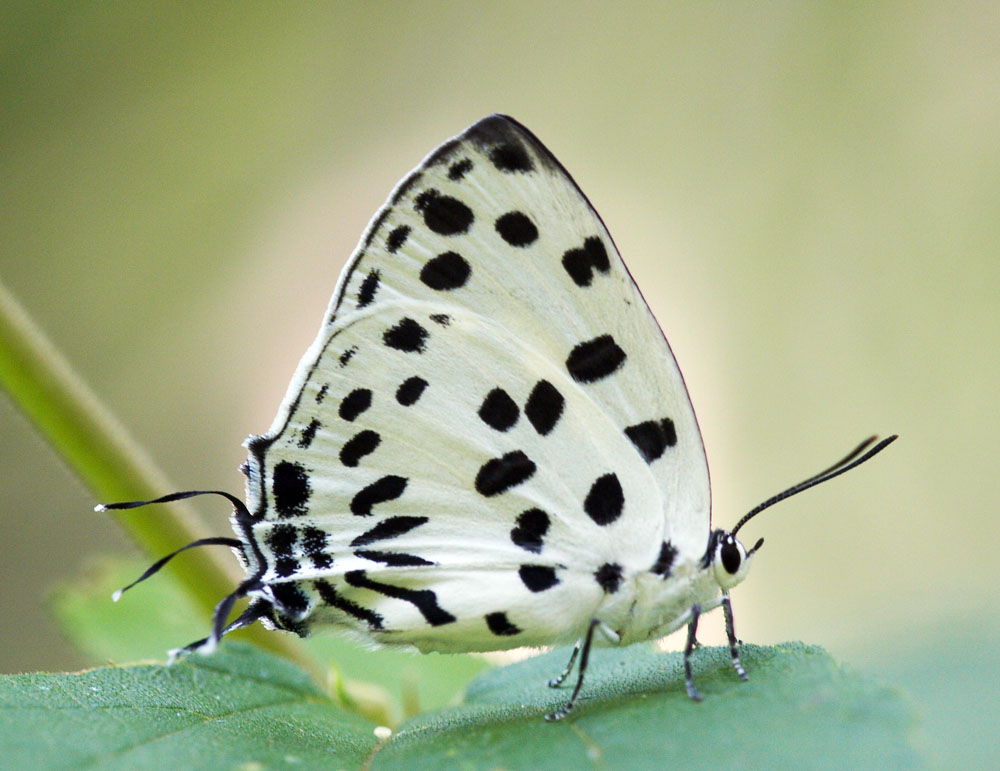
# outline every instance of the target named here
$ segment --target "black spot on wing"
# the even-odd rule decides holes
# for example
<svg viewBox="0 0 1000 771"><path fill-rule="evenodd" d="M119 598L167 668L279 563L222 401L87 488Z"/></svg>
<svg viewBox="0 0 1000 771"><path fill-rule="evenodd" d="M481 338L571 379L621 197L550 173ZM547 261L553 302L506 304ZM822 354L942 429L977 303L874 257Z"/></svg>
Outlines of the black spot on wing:
<svg viewBox="0 0 1000 771"><path fill-rule="evenodd" d="M372 390L361 388L352 391L343 399L339 407L338 413L341 418L347 421L353 421L370 407L372 402Z"/></svg>
<svg viewBox="0 0 1000 771"><path fill-rule="evenodd" d="M442 326L446 327L450 325L451 321L451 317L447 314L431 314L429 317L432 321Z"/></svg>
<svg viewBox="0 0 1000 771"><path fill-rule="evenodd" d="M537 240L539 234L536 226L527 215L519 211L514 211L501 215L495 222L495 229L506 242L512 246L519 247L525 247Z"/></svg>
<svg viewBox="0 0 1000 771"><path fill-rule="evenodd" d="M492 459L483 464L478 473L475 482L475 489L485 497L490 497L500 494L513 487L529 479L536 472L536 466L522 451L518 450L507 453L501 457Z"/></svg>
<svg viewBox="0 0 1000 771"><path fill-rule="evenodd" d="M353 548L365 546L378 541L391 539L400 536L429 521L429 517L421 516L395 516L386 518L370 529L355 538L349 545Z"/></svg>
<svg viewBox="0 0 1000 771"><path fill-rule="evenodd" d="M624 495L619 481L616 474L608 473L598 478L592 485L584 502L584 510L595 523L601 526L609 525L615 521L621 516L624 505Z"/></svg>
<svg viewBox="0 0 1000 771"><path fill-rule="evenodd" d="M604 245L599 237L587 237L582 248L569 249L563 254L562 265L577 286L588 287L592 283L594 269L606 274L610 269L610 262Z"/></svg>
<svg viewBox="0 0 1000 771"><path fill-rule="evenodd" d="M667 447L673 447L677 441L676 431L673 421L669 418L646 421L626 428L624 432L635 446L647 463L651 463L662 456Z"/></svg>
<svg viewBox="0 0 1000 771"><path fill-rule="evenodd" d="M358 549L354 553L356 556L373 561L380 562L391 567L416 566L431 566L437 564L415 555L405 553Z"/></svg>
<svg viewBox="0 0 1000 771"><path fill-rule="evenodd" d="M468 206L456 198L441 194L438 190L430 189L419 194L415 201L415 209L422 214L426 226L435 233L445 236L459 235L467 232L474 220L473 212Z"/></svg>
<svg viewBox="0 0 1000 771"><path fill-rule="evenodd" d="M300 464L287 461L282 461L276 464L272 472L272 489L275 510L279 517L290 517L303 515L307 513L307 505L311 492L311 488L307 470Z"/></svg>
<svg viewBox="0 0 1000 771"><path fill-rule="evenodd" d="M357 516L370 516L374 505L382 503L399 498L405 490L407 485L407 479L403 477L394 475L386 475L363 488L353 497L350 506L352 513Z"/></svg>
<svg viewBox="0 0 1000 771"><path fill-rule="evenodd" d="M517 405L509 395L502 389L498 387L493 389L488 393L478 411L479 418L490 427L501 432L509 430L517 422L519 415L519 410Z"/></svg>
<svg viewBox="0 0 1000 771"><path fill-rule="evenodd" d="M341 367L345 367L357 352L359 347L355 346L352 346L341 353L338 360Z"/></svg>
<svg viewBox="0 0 1000 771"><path fill-rule="evenodd" d="M363 457L375 451L381 442L381 437L376 431L366 429L356 434L342 446L339 456L342 463L349 467L357 467Z"/></svg>
<svg viewBox="0 0 1000 771"><path fill-rule="evenodd" d="M386 346L407 353L422 353L426 348L426 341L429 333L425 328L412 318L404 317L396 324L383 333L383 341Z"/></svg>
<svg viewBox="0 0 1000 771"><path fill-rule="evenodd" d="M544 511L537 508L531 508L518 515L515 528L511 530L510 535L512 542L517 546L533 553L540 553L543 546L543 540L550 526L550 516Z"/></svg>
<svg viewBox="0 0 1000 771"><path fill-rule="evenodd" d="M365 277L359 290L357 304L357 308L363 308L369 305L374 299L380 283L380 273L378 269L372 269Z"/></svg>
<svg viewBox="0 0 1000 771"><path fill-rule="evenodd" d="M292 619L298 618L308 610L309 604L308 598L295 582L270 583L269 588L280 613L288 616Z"/></svg>
<svg viewBox="0 0 1000 771"><path fill-rule="evenodd" d="M553 567L542 565L538 565L522 564L519 569L519 576L526 587L533 593L538 593L551 588L560 582Z"/></svg>
<svg viewBox="0 0 1000 771"><path fill-rule="evenodd" d="M318 405L323 402L328 392L329 388L329 384L324 384L317 393L315 397L315 401Z"/></svg>
<svg viewBox="0 0 1000 771"><path fill-rule="evenodd" d="M455 617L439 606L436 593L429 589L416 590L387 584L369 579L365 571L359 570L346 572L345 578L349 585L371 590L392 598L399 599L413 604L431 626L438 626L454 622Z"/></svg>
<svg viewBox="0 0 1000 771"><path fill-rule="evenodd" d="M525 414L532 425L539 434L544 436L551 432L561 416L565 401L560 392L549 382L541 379L533 388L525 406Z"/></svg>
<svg viewBox="0 0 1000 771"><path fill-rule="evenodd" d="M265 538L265 542L272 551L276 557L288 557L292 555L294 547L297 541L298 531L293 525L285 523L280 523L273 526L267 534Z"/></svg>
<svg viewBox="0 0 1000 771"><path fill-rule="evenodd" d="M313 418L307 426L301 431L299 439L297 443L299 447L304 449L309 447L315 437L317 431L321 425L318 419Z"/></svg>
<svg viewBox="0 0 1000 771"><path fill-rule="evenodd" d="M427 381L417 376L413 376L403 381L397 389L395 397L398 403L404 406L411 406L419 399L425 388L429 385Z"/></svg>
<svg viewBox="0 0 1000 771"><path fill-rule="evenodd" d="M512 138L501 144L494 146L489 153L489 157L494 166L499 170L507 173L518 172L526 173L534 170L534 165L530 156L521 142L516 139Z"/></svg>
<svg viewBox="0 0 1000 771"><path fill-rule="evenodd" d="M510 621L505 612L496 612L485 615L485 619L487 626L491 633L497 636L511 636L519 634L523 631Z"/></svg>
<svg viewBox="0 0 1000 771"><path fill-rule="evenodd" d="M471 268L468 262L456 252L448 251L433 258L424 265L420 273L420 280L427 286L435 290L444 291L456 289L465 285L471 273Z"/></svg>
<svg viewBox="0 0 1000 771"><path fill-rule="evenodd" d="M333 562L332 557L325 552L327 544L328 537L326 532L318 528L312 526L308 526L302 529L302 546L306 555L317 569L325 569L331 567Z"/></svg>
<svg viewBox="0 0 1000 771"><path fill-rule="evenodd" d="M274 574L280 578L286 578L294 575L299 572L301 568L300 564L296 559L289 557L279 557L275 560L274 567Z"/></svg>
<svg viewBox="0 0 1000 771"><path fill-rule="evenodd" d="M669 541L665 541L662 545L659 555L655 563L650 569L653 573L667 577L669 576L675 559L677 554L677 550Z"/></svg>
<svg viewBox="0 0 1000 771"><path fill-rule="evenodd" d="M566 360L566 366L569 373L574 380L581 383L591 383L609 376L622 366L626 358L625 352L619 347L610 334L605 334L575 346Z"/></svg>
<svg viewBox="0 0 1000 771"><path fill-rule="evenodd" d="M622 567L616 563L605 563L594 573L594 577L598 584L606 593L611 594L616 593L621 584L622 578Z"/></svg>
<svg viewBox="0 0 1000 771"><path fill-rule="evenodd" d="M411 230L409 226L405 225L400 225L393 229L389 234L386 240L386 248L389 253L396 253L401 246L405 243Z"/></svg>
<svg viewBox="0 0 1000 771"><path fill-rule="evenodd" d="M318 579L313 582L323 602L329 606L336 608L368 624L371 629L380 631L383 627L383 619L381 615L350 600L339 595L331 584L322 579Z"/></svg>
<svg viewBox="0 0 1000 771"><path fill-rule="evenodd" d="M448 178L453 181L460 181L473 167L473 162L467 158L457 161L450 166L448 172Z"/></svg>

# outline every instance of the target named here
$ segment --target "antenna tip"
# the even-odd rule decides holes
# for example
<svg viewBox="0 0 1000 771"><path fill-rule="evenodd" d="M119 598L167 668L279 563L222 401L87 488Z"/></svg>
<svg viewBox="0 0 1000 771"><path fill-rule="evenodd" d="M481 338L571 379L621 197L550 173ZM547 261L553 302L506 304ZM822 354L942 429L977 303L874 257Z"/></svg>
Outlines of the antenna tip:
<svg viewBox="0 0 1000 771"><path fill-rule="evenodd" d="M123 594L124 589L118 589L112 593L111 597L113 602L117 603L121 598Z"/></svg>
<svg viewBox="0 0 1000 771"><path fill-rule="evenodd" d="M99 504L95 505L93 510L96 512L104 512L108 510L107 506L104 504Z"/></svg>

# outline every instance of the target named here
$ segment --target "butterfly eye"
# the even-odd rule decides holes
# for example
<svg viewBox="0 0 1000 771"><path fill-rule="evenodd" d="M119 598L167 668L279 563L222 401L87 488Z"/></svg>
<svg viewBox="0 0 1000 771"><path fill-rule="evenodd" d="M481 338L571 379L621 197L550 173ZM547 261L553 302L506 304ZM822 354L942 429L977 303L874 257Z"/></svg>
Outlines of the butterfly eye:
<svg viewBox="0 0 1000 771"><path fill-rule="evenodd" d="M736 544L734 539L730 538L723 543L720 549L720 556L723 567L730 575L735 575L741 566L742 558L740 551Z"/></svg>

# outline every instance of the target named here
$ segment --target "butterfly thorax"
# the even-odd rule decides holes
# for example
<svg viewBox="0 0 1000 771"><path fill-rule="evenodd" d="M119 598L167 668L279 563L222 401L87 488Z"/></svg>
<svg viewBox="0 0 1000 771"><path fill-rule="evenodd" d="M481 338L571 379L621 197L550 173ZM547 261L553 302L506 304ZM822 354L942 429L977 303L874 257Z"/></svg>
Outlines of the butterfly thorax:
<svg viewBox="0 0 1000 771"><path fill-rule="evenodd" d="M624 607L622 602L607 603L597 612L597 617L618 634L622 646L661 637L683 626L689 619L691 606L698 603L704 611L717 607L721 600L721 589L711 566L705 567L700 558L678 563L667 577L648 571L638 572L634 579L629 606Z"/></svg>

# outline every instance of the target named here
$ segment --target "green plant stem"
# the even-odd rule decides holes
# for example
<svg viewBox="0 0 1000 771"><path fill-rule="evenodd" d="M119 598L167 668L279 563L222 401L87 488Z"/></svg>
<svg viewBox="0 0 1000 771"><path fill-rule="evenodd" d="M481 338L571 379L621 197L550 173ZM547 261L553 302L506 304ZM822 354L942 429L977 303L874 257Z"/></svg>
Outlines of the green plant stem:
<svg viewBox="0 0 1000 771"><path fill-rule="evenodd" d="M0 385L99 502L151 499L174 489L146 452L132 440L0 282ZM183 504L172 504L154 516L138 516L129 512L109 512L146 555L156 558L208 534L192 508ZM241 578L235 561L224 561L219 553L202 550L176 567L173 573L206 618L206 627L216 602L231 591ZM305 666L315 674L318 668L294 639L282 634L273 634L255 625L244 631L245 639Z"/></svg>

